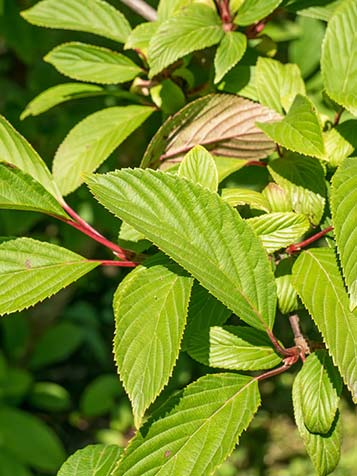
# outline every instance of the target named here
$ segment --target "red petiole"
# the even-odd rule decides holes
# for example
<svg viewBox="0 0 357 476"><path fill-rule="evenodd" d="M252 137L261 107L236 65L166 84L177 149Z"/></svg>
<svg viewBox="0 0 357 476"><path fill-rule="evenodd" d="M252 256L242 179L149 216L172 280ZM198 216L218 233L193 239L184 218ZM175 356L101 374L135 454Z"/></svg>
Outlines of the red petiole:
<svg viewBox="0 0 357 476"><path fill-rule="evenodd" d="M290 245L290 246L286 248L286 253L291 254L298 251L316 241L327 234L328 233L333 230L333 226L330 226L313 235L307 239L299 243Z"/></svg>

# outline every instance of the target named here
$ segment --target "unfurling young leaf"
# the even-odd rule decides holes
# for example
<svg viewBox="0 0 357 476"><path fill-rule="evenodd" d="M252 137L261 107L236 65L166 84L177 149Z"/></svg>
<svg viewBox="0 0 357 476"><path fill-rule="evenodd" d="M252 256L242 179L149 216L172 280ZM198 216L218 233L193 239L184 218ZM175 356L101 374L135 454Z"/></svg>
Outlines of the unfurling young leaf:
<svg viewBox="0 0 357 476"><path fill-rule="evenodd" d="M264 3L260 0L245 0L238 10L237 16L235 17L234 21L236 24L245 26L257 22L270 14L273 10L277 8L282 1L283 0L264 0Z"/></svg>
<svg viewBox="0 0 357 476"><path fill-rule="evenodd" d="M195 146L184 158L180 165L178 172L178 175L186 178L205 187L213 192L216 192L218 188L218 171L214 160L210 153L204 148L200 146Z"/></svg>
<svg viewBox="0 0 357 476"><path fill-rule="evenodd" d="M245 52L247 45L247 39L245 35L239 32L226 32L217 49L214 62L215 68L215 78L214 82L216 83L220 82L227 72L233 68L240 60L243 56Z"/></svg>

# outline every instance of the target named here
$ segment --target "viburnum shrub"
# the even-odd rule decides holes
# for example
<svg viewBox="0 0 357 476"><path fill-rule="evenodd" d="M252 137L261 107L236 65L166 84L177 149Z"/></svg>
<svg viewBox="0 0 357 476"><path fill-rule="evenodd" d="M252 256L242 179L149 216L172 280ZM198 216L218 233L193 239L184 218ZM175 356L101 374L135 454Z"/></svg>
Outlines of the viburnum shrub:
<svg viewBox="0 0 357 476"><path fill-rule="evenodd" d="M0 246L0 313L4 315L31 307L101 265L133 268L119 284L112 301L115 318L114 354L119 376L130 399L137 432L124 450L114 445L90 446L73 454L59 471L60 476L96 475L101 476L199 476L212 474L233 450L242 432L248 427L260 405L259 382L296 366L292 397L297 426L318 475L329 475L339 462L342 431L338 406L344 384L357 402L357 160L354 156L357 126L357 3L353 0L324 1L292 0L160 0L157 12L143 2L124 1L149 19L132 30L123 14L103 0L43 0L23 12L23 17L34 25L89 32L124 45L124 53L80 42L69 42L56 47L44 58L64 75L81 82L69 82L50 88L31 101L22 116L41 114L56 105L75 98L107 94L120 104L91 114L71 130L56 152L51 173L33 147L2 117L0 124L0 206L6 208L42 212L77 229L114 252L112 260L88 259L62 247L26 237L4 240ZM157 110L162 110L163 123L148 145L139 168L127 168L105 173L94 173L109 155ZM121 221L119 241L111 241L77 214L63 198L85 182L95 199ZM210 371L163 403L151 407L169 381L180 352L186 352ZM279 333L286 320L290 322L294 342L280 342ZM301 330L311 317L319 332L312 339Z"/></svg>

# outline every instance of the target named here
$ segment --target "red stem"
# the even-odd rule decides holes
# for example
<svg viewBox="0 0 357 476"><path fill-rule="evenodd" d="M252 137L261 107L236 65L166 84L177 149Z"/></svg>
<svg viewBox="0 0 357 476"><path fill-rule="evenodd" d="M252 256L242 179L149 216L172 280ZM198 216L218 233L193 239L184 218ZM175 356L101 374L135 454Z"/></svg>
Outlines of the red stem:
<svg viewBox="0 0 357 476"><path fill-rule="evenodd" d="M106 260L87 260L90 262L101 262L99 263L103 266L107 266L126 267L135 267L139 265L139 263L138 262L128 261L107 260Z"/></svg>
<svg viewBox="0 0 357 476"><path fill-rule="evenodd" d="M283 361L283 365L275 369L270 370L256 377L256 380L259 381L269 378L284 372L297 362L299 358L299 354L296 354L296 355L288 357Z"/></svg>
<svg viewBox="0 0 357 476"><path fill-rule="evenodd" d="M316 241L328 233L333 230L333 226L330 226L313 235L307 239L299 243L290 245L290 246L286 248L286 253L291 254L298 251Z"/></svg>
<svg viewBox="0 0 357 476"><path fill-rule="evenodd" d="M345 109L343 107L337 112L336 113L334 119L333 125L336 126L339 124L342 114L343 113Z"/></svg>

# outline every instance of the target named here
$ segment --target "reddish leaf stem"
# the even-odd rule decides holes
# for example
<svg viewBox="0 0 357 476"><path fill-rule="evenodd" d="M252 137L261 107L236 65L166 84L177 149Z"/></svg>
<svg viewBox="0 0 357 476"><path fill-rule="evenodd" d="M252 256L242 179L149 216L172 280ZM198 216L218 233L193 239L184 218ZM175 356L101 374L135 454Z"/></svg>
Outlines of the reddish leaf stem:
<svg viewBox="0 0 357 476"><path fill-rule="evenodd" d="M302 241L302 242L295 244L293 244L286 248L286 253L291 254L298 251L316 241L328 233L333 230L333 226L330 226L313 235L307 239Z"/></svg>
<svg viewBox="0 0 357 476"><path fill-rule="evenodd" d="M256 377L256 380L259 381L269 378L282 373L289 369L289 368L297 362L299 358L299 354L297 354L287 357L283 360L283 365L275 369L270 370Z"/></svg>
<svg viewBox="0 0 357 476"><path fill-rule="evenodd" d="M128 261L108 260L87 260L90 262L101 262L99 263L103 266L107 266L126 267L135 267L139 265L139 263L138 262Z"/></svg>
<svg viewBox="0 0 357 476"><path fill-rule="evenodd" d="M222 22L224 31L233 31L235 27L234 23L233 25L229 4L229 0L216 0L217 9L218 9Z"/></svg>
<svg viewBox="0 0 357 476"><path fill-rule="evenodd" d="M334 119L333 125L336 126L339 124L341 117L345 109L343 107L338 111L336 113Z"/></svg>

